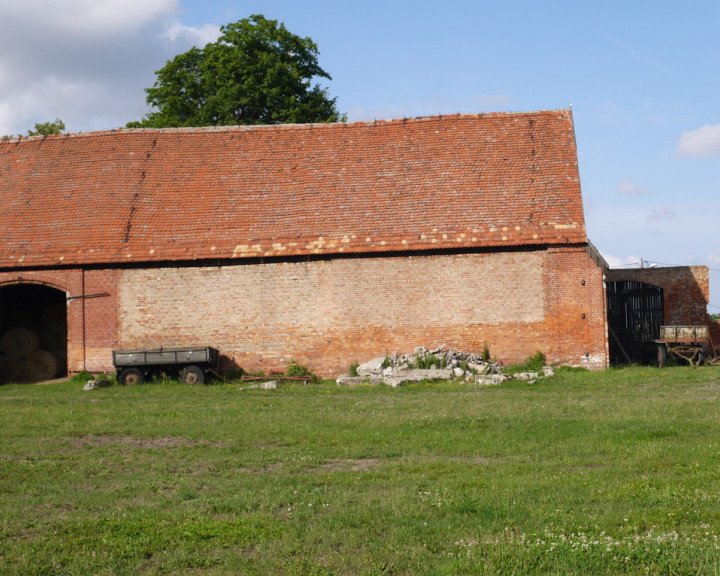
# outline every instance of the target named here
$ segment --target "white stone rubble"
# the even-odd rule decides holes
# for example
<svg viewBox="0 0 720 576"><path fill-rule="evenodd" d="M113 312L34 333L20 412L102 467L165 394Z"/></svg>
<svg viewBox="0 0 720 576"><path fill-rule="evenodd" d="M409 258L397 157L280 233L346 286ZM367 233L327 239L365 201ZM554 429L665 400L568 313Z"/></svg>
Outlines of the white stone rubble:
<svg viewBox="0 0 720 576"><path fill-rule="evenodd" d="M483 360L482 355L446 350L447 346L443 345L430 350L425 347L417 347L413 354L396 354L375 358L362 364L357 367L357 376L341 375L336 380L338 385L383 384L395 387L405 384L433 380L463 379L467 381L474 381L480 385L497 385L512 379L524 380L533 385L539 378L555 375L552 366L545 366L541 373L521 373L510 375L500 373L503 365L490 361Z"/></svg>
<svg viewBox="0 0 720 576"><path fill-rule="evenodd" d="M104 379L100 379L98 380L91 380L87 381L83 388L84 391L90 391L99 388L108 387L112 384L108 380Z"/></svg>

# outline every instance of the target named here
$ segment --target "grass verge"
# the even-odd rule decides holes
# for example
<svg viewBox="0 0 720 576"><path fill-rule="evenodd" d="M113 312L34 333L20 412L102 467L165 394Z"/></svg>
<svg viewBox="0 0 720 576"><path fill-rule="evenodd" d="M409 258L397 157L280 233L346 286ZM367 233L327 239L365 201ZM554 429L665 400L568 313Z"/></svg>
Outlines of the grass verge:
<svg viewBox="0 0 720 576"><path fill-rule="evenodd" d="M720 462L720 369L706 368L630 368L599 373L563 372L534 386L513 382L490 388L456 383L421 384L395 389L384 387L343 388L331 383L308 385L286 383L276 390L245 390L234 384L198 388L161 383L129 388L114 386L85 393L73 382L45 386L7 385L0 388L0 574L283 574L352 575L407 574L720 574L720 497L716 488Z"/></svg>

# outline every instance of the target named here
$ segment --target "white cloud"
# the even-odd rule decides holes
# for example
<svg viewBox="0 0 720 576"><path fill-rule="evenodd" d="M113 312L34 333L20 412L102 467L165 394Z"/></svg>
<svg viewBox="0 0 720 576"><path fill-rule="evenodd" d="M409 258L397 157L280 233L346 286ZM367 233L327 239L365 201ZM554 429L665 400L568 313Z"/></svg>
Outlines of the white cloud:
<svg viewBox="0 0 720 576"><path fill-rule="evenodd" d="M707 258L708 266L713 267L720 266L720 253L710 253Z"/></svg>
<svg viewBox="0 0 720 576"><path fill-rule="evenodd" d="M623 258L617 257L611 254L608 254L601 252L601 254L611 268L615 268L640 267L640 258L635 256L629 255Z"/></svg>
<svg viewBox="0 0 720 576"><path fill-rule="evenodd" d="M29 34L25 39L31 43L43 42L47 39L76 36L83 37L102 37L129 34L136 30L154 22L160 17L175 16L180 12L178 0L25 0L21 2L10 0L0 0L0 21L2 21L3 36L19 37L24 33Z"/></svg>
<svg viewBox="0 0 720 576"><path fill-rule="evenodd" d="M678 144L678 153L682 156L692 156L696 157L709 156L720 156L720 124L716 125L706 125L696 130L683 132Z"/></svg>
<svg viewBox="0 0 720 576"><path fill-rule="evenodd" d="M218 37L220 28L208 25L195 28L182 25L179 19L180 7L178 0L0 0L0 135L24 133L36 123L62 119L69 130L74 132L119 127L131 120L138 120L147 112L144 89L152 85L155 79L154 72L162 67L166 61L196 45L202 46Z"/></svg>
<svg viewBox="0 0 720 576"><path fill-rule="evenodd" d="M616 190L620 195L631 196L648 194L650 192L645 188L638 185L630 180L624 180L617 185Z"/></svg>
<svg viewBox="0 0 720 576"><path fill-rule="evenodd" d="M185 26L178 22L176 22L166 30L165 35L171 42L185 41L197 46L204 46L209 43L214 41L220 36L220 31L218 26L208 24L198 28Z"/></svg>

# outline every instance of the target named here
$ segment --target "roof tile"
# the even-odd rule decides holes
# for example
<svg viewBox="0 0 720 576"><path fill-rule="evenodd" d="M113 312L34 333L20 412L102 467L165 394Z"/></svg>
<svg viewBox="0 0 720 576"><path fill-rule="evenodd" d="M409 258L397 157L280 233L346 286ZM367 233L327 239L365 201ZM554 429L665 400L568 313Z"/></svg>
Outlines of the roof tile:
<svg viewBox="0 0 720 576"><path fill-rule="evenodd" d="M251 126L150 130L123 130L0 141L0 192L4 206L0 218L0 267L72 265L126 262L421 250L425 249L491 247L584 242L586 238L572 118L568 110L542 112L445 116L347 124Z"/></svg>

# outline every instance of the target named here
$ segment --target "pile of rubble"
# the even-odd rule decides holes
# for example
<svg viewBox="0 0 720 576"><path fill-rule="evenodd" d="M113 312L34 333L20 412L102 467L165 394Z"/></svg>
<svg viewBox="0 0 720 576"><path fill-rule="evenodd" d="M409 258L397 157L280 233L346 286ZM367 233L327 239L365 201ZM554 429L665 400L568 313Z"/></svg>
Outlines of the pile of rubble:
<svg viewBox="0 0 720 576"><path fill-rule="evenodd" d="M87 381L83 388L83 391L89 391L97 389L111 386L111 382L106 379L92 379Z"/></svg>
<svg viewBox="0 0 720 576"><path fill-rule="evenodd" d="M374 359L357 366L357 376L343 375L337 378L337 384L341 385L374 384L385 384L392 387L431 380L442 380L461 379L483 385L495 385L512 379L528 381L530 385L540 378L554 375L552 367L547 366L540 372L529 372L510 374L501 374L502 364L483 359L482 355L448 350L443 346L430 350L425 347L418 347L413 354L395 354Z"/></svg>

